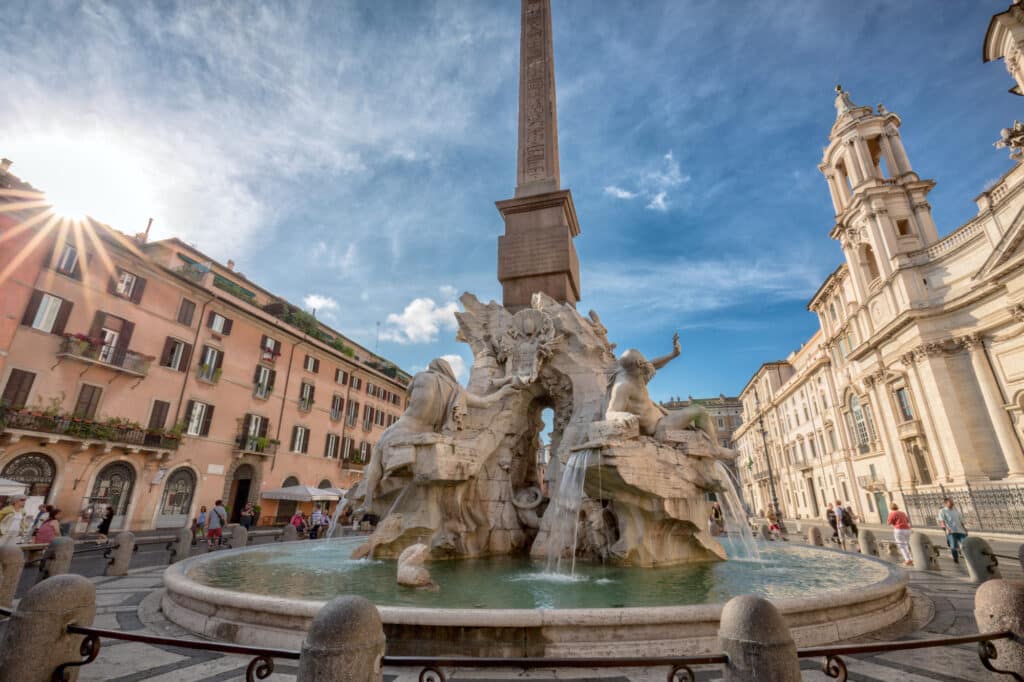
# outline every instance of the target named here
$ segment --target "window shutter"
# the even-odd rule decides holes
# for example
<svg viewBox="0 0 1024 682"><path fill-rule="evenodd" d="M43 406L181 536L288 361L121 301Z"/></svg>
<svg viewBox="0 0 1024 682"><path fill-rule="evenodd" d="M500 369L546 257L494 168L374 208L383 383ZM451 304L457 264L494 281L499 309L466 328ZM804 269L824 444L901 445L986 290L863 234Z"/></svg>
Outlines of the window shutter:
<svg viewBox="0 0 1024 682"><path fill-rule="evenodd" d="M214 319L216 314L214 311L210 311L208 315L207 324L205 325L209 328L213 328Z"/></svg>
<svg viewBox="0 0 1024 682"><path fill-rule="evenodd" d="M33 290L27 307L24 313L21 323L22 325L31 326L37 313L43 294L44 293L38 290Z"/></svg>
<svg viewBox="0 0 1024 682"><path fill-rule="evenodd" d="M276 377L276 370L270 370L268 382L268 391L273 391L275 381Z"/></svg>
<svg viewBox="0 0 1024 682"><path fill-rule="evenodd" d="M0 402L14 409L20 409L24 407L28 400L28 396L35 377L34 373L13 369L9 377L2 396Z"/></svg>
<svg viewBox="0 0 1024 682"><path fill-rule="evenodd" d="M325 440L324 457L330 457L331 434L327 434Z"/></svg>
<svg viewBox="0 0 1024 682"><path fill-rule="evenodd" d="M64 333L67 322L68 321L73 304L67 300L63 300L59 308L51 333L60 335Z"/></svg>
<svg viewBox="0 0 1024 682"><path fill-rule="evenodd" d="M175 344L174 340L170 337L167 337L161 354L160 365L162 366L169 367L172 359L173 351Z"/></svg>
<svg viewBox="0 0 1024 682"><path fill-rule="evenodd" d="M188 369L192 348L192 344L184 344L184 345L178 370L181 372L186 372Z"/></svg>
<svg viewBox="0 0 1024 682"><path fill-rule="evenodd" d="M89 335L92 338L96 338L100 336L102 327L105 320L106 314L102 311L98 310L95 314L92 324L90 328Z"/></svg>
<svg viewBox="0 0 1024 682"><path fill-rule="evenodd" d="M109 278L108 282L107 293L114 295L118 295L117 288L118 282L118 278L121 272L119 268L116 272L117 273Z"/></svg>
<svg viewBox="0 0 1024 682"><path fill-rule="evenodd" d="M186 405L184 419L186 423L186 429L191 420L194 409L195 401L189 400Z"/></svg>
<svg viewBox="0 0 1024 682"><path fill-rule="evenodd" d="M137 304L141 302L142 297L146 284L147 280L143 278L136 276L136 282L132 294L131 300Z"/></svg>
<svg viewBox="0 0 1024 682"><path fill-rule="evenodd" d="M121 351L125 351L128 349L134 329L134 323L126 321L123 321L122 330L118 338L117 346Z"/></svg>
<svg viewBox="0 0 1024 682"><path fill-rule="evenodd" d="M252 415L246 412L242 420L241 431L240 436L241 434L240 442L244 444L244 440L249 437L250 429L251 425Z"/></svg>
<svg viewBox="0 0 1024 682"><path fill-rule="evenodd" d="M185 298L183 298L180 305L177 318L178 322L186 325L191 326L195 310L195 303Z"/></svg>
<svg viewBox="0 0 1024 682"><path fill-rule="evenodd" d="M259 385L259 381L262 367L263 366L257 365L255 369L253 380L254 385Z"/></svg>
<svg viewBox="0 0 1024 682"><path fill-rule="evenodd" d="M261 437L266 437L267 435L269 424L269 420L265 418L260 420L259 435Z"/></svg>
<svg viewBox="0 0 1024 682"><path fill-rule="evenodd" d="M165 401L155 400L152 407L151 416L148 427L151 430L163 429L166 423L166 419L169 411L169 403Z"/></svg>
<svg viewBox="0 0 1024 682"><path fill-rule="evenodd" d="M310 384L310 389L309 396L311 403L314 399L315 393L315 386L311 385Z"/></svg>
<svg viewBox="0 0 1024 682"><path fill-rule="evenodd" d="M230 335L233 323L231 319L225 318L225 322L224 322L222 334L225 336Z"/></svg>
<svg viewBox="0 0 1024 682"><path fill-rule="evenodd" d="M269 337L265 335L261 336L260 344L260 348L261 352L267 349L267 342Z"/></svg>
<svg viewBox="0 0 1024 682"><path fill-rule="evenodd" d="M222 367L224 356L224 351L218 351L216 356L216 360L214 364L214 371L221 369Z"/></svg>
<svg viewBox="0 0 1024 682"><path fill-rule="evenodd" d="M274 340L274 352L279 355L281 352L282 343L278 340Z"/></svg>
<svg viewBox="0 0 1024 682"><path fill-rule="evenodd" d="M295 452L297 449L297 445L298 431L299 427L297 426L293 426L290 450Z"/></svg>
<svg viewBox="0 0 1024 682"><path fill-rule="evenodd" d="M314 359L314 363L313 370L314 374L319 372L320 364L320 360L318 359Z"/></svg>
<svg viewBox="0 0 1024 682"><path fill-rule="evenodd" d="M308 450L309 442L311 434L307 429L304 440L303 438L302 450L301 450L303 454L307 454Z"/></svg>
<svg viewBox="0 0 1024 682"><path fill-rule="evenodd" d="M212 420L212 416L214 411L214 406L211 405L207 405L202 426L201 433L202 436L207 436L209 433Z"/></svg>

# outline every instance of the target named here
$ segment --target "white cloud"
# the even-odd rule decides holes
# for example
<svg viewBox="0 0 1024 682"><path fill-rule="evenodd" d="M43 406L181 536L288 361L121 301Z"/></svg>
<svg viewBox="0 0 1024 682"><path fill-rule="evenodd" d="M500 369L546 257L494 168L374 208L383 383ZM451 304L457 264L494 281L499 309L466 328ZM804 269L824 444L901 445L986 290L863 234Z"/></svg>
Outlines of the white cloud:
<svg viewBox="0 0 1024 682"><path fill-rule="evenodd" d="M655 210L663 212L667 211L666 197L668 193L662 191L652 197L646 206L647 209Z"/></svg>
<svg viewBox="0 0 1024 682"><path fill-rule="evenodd" d="M439 291L443 297L447 300L455 298L458 292L457 288L451 285L445 285L439 286Z"/></svg>
<svg viewBox="0 0 1024 682"><path fill-rule="evenodd" d="M468 375L468 370L469 368L466 361L461 355L451 354L445 354L440 357L449 363L456 376L460 381L464 381Z"/></svg>
<svg viewBox="0 0 1024 682"><path fill-rule="evenodd" d="M319 312L337 310L339 306L336 300L330 297L318 294L311 294L306 296L303 300L304 305L307 309Z"/></svg>
<svg viewBox="0 0 1024 682"><path fill-rule="evenodd" d="M604 193L618 199L629 200L637 197L638 193L630 191L614 185L609 185L604 188Z"/></svg>
<svg viewBox="0 0 1024 682"><path fill-rule="evenodd" d="M386 325L381 334L382 339L404 344L415 343L427 343L436 341L441 330L455 330L457 325L454 315L459 309L458 304L452 301L439 306L432 298L418 298L410 302L400 314L392 313L387 316Z"/></svg>

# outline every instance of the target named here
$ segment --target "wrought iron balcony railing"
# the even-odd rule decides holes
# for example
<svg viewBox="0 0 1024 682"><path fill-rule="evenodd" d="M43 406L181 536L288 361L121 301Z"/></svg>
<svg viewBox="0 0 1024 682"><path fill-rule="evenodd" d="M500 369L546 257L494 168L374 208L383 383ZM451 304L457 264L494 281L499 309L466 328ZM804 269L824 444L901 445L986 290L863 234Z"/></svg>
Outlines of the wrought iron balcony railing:
<svg viewBox="0 0 1024 682"><path fill-rule="evenodd" d="M0 427L4 430L15 430L54 434L68 440L89 441L101 441L154 450L177 450L181 441L180 436L167 432L142 428L134 425L103 422L66 415L55 415L29 410L0 409Z"/></svg>
<svg viewBox="0 0 1024 682"><path fill-rule="evenodd" d="M276 454L279 443L278 441L259 436L240 435L236 437L234 449L236 453L247 453L267 455L271 455Z"/></svg>

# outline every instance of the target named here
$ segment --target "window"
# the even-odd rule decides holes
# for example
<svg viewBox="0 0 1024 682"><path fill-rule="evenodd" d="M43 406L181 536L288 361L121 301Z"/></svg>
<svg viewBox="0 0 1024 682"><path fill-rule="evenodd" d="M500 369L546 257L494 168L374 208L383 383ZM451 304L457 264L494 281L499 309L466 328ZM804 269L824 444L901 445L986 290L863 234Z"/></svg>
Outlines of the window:
<svg viewBox="0 0 1024 682"><path fill-rule="evenodd" d="M226 318L218 313L211 311L208 317L207 326L214 332L225 336L230 335L232 327L232 320Z"/></svg>
<svg viewBox="0 0 1024 682"><path fill-rule="evenodd" d="M328 433L326 437L324 457L338 459L340 452L340 438L336 434Z"/></svg>
<svg viewBox="0 0 1024 682"><path fill-rule="evenodd" d="M56 265L57 271L61 273L77 279L81 279L81 271L79 265L78 253L76 248L69 244L65 244Z"/></svg>
<svg viewBox="0 0 1024 682"><path fill-rule="evenodd" d="M261 365L257 365L254 376L254 394L257 398L266 399L270 396L273 390L276 377L276 371Z"/></svg>
<svg viewBox="0 0 1024 682"><path fill-rule="evenodd" d="M299 401L299 409L305 411L310 411L314 403L315 389L313 385L303 381L300 386Z"/></svg>
<svg viewBox="0 0 1024 682"><path fill-rule="evenodd" d="M192 349L191 345L176 339L168 337L165 342L162 354L160 360L160 366L182 372L187 370Z"/></svg>
<svg viewBox="0 0 1024 682"><path fill-rule="evenodd" d="M73 413L74 416L87 419L93 419L96 415L100 399L102 395L102 388L84 383L80 389Z"/></svg>
<svg viewBox="0 0 1024 682"><path fill-rule="evenodd" d="M827 432L829 444L831 451L835 451L837 448L834 430L830 427Z"/></svg>
<svg viewBox="0 0 1024 682"><path fill-rule="evenodd" d="M242 422L242 426L237 445L240 450L260 453L265 452L269 444L266 438L269 425L269 420L262 416L254 414L246 414Z"/></svg>
<svg viewBox="0 0 1024 682"><path fill-rule="evenodd" d="M717 427L720 429L724 428L724 421L722 417L717 417Z"/></svg>
<svg viewBox="0 0 1024 682"><path fill-rule="evenodd" d="M366 393L370 396L377 396L377 387L371 382L367 382Z"/></svg>
<svg viewBox="0 0 1024 682"><path fill-rule="evenodd" d="M343 370L339 368L335 372L335 382L342 385L347 385L348 381L348 373Z"/></svg>
<svg viewBox="0 0 1024 682"><path fill-rule="evenodd" d="M187 423L186 434L194 436L208 436L211 424L214 406L197 401L189 401L186 408L186 417Z"/></svg>
<svg viewBox="0 0 1024 682"><path fill-rule="evenodd" d="M348 406L347 419L346 421L348 426L354 426L358 417L360 404L357 402L350 400Z"/></svg>
<svg viewBox="0 0 1024 682"><path fill-rule="evenodd" d="M220 350L210 346L204 346L199 369L199 378L208 382L216 382L220 378L223 359L223 354Z"/></svg>
<svg viewBox="0 0 1024 682"><path fill-rule="evenodd" d="M41 291L34 290L20 324L22 324L47 333L62 334L72 307L71 302Z"/></svg>
<svg viewBox="0 0 1024 682"><path fill-rule="evenodd" d="M165 428L167 418L170 406L169 402L158 400L154 400L148 425L148 429L153 430L159 430Z"/></svg>
<svg viewBox="0 0 1024 682"><path fill-rule="evenodd" d="M374 408L368 405L365 405L363 411L363 423L362 428L367 431L371 429L372 427L374 416Z"/></svg>
<svg viewBox="0 0 1024 682"><path fill-rule="evenodd" d="M193 321L196 305L194 302L186 298L183 298L180 303L177 315L177 320L178 322L187 326L191 326Z"/></svg>
<svg viewBox="0 0 1024 682"><path fill-rule="evenodd" d="M109 293L128 299L135 303L140 303L146 283L146 280L133 273L123 270L119 268L116 277L111 278L108 288Z"/></svg>
<svg viewBox="0 0 1024 682"><path fill-rule="evenodd" d="M351 458L353 442L352 438L347 437L342 438L342 454L341 456L343 460L347 460Z"/></svg>
<svg viewBox="0 0 1024 682"><path fill-rule="evenodd" d="M319 369L320 363L319 359L307 354L305 357L304 368L307 371L313 373L318 373Z"/></svg>
<svg viewBox="0 0 1024 682"><path fill-rule="evenodd" d="M16 409L21 409L27 404L30 391L36 375L31 372L16 369L12 369L4 389L0 402L0 406L4 406Z"/></svg>
<svg viewBox="0 0 1024 682"><path fill-rule="evenodd" d="M369 460L370 450L370 444L365 441L361 441L359 447L358 459L356 460L360 463L364 463Z"/></svg>
<svg viewBox="0 0 1024 682"><path fill-rule="evenodd" d="M273 362L281 353L281 342L263 334L260 344L261 354L261 359L266 361Z"/></svg>
<svg viewBox="0 0 1024 682"><path fill-rule="evenodd" d="M360 390L361 386L362 386L362 382L361 378L356 376L351 376L351 383L353 390Z"/></svg>
<svg viewBox="0 0 1024 682"><path fill-rule="evenodd" d="M897 232L899 236L911 236L911 231L910 224L908 219L896 219L896 226Z"/></svg>
<svg viewBox="0 0 1024 682"><path fill-rule="evenodd" d="M852 437L857 444L860 452L866 454L869 450L869 439L867 425L861 403L856 395L851 395L849 402L849 412L847 414Z"/></svg>
<svg viewBox="0 0 1024 682"><path fill-rule="evenodd" d="M303 454L307 453L308 449L309 429L302 426L297 425L293 427L291 450L294 453Z"/></svg>
<svg viewBox="0 0 1024 682"><path fill-rule="evenodd" d="M829 306L829 310L830 316L832 321L836 321L838 317L835 304L833 301Z"/></svg>
<svg viewBox="0 0 1024 682"><path fill-rule="evenodd" d="M910 402L909 396L905 387L900 387L895 393L900 412L904 422L905 421L909 421L914 419L914 414Z"/></svg>
<svg viewBox="0 0 1024 682"><path fill-rule="evenodd" d="M331 421L338 421L342 418L344 402L342 396L338 394L334 394L332 398L330 417Z"/></svg>

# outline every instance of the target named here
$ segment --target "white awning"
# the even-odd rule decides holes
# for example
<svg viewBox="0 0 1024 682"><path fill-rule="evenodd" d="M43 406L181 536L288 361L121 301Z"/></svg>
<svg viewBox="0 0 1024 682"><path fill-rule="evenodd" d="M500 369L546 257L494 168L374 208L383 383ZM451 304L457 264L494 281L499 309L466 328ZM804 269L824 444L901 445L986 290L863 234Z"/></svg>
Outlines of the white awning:
<svg viewBox="0 0 1024 682"><path fill-rule="evenodd" d="M262 492L261 498L267 499L306 502L313 501L337 501L341 497L335 489L321 489L310 486L299 485L272 489Z"/></svg>
<svg viewBox="0 0 1024 682"><path fill-rule="evenodd" d="M0 478L0 496L11 496L17 494L25 494L27 488L26 484L16 481L8 479Z"/></svg>

